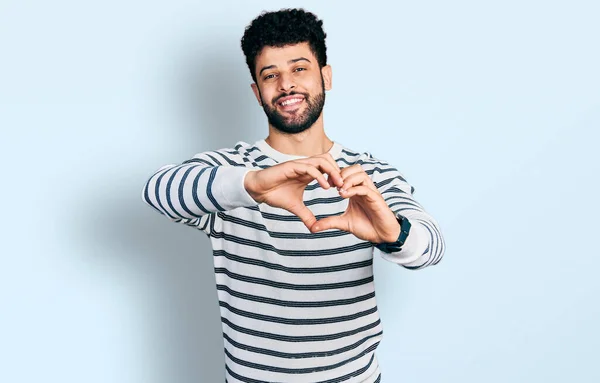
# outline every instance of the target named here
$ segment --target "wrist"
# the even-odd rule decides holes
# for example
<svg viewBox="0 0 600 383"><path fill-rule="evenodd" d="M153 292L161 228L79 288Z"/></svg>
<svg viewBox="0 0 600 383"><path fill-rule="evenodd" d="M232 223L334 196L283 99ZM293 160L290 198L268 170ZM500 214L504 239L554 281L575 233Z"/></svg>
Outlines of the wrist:
<svg viewBox="0 0 600 383"><path fill-rule="evenodd" d="M401 226L397 219L395 219L395 227L392 234L391 235L380 242L384 243L391 243L396 242L399 237L401 233Z"/></svg>
<svg viewBox="0 0 600 383"><path fill-rule="evenodd" d="M259 202L258 200L259 196L257 192L256 191L256 175L255 173L260 170L254 170L254 169L247 172L244 178L244 187L245 189L252 198L257 202Z"/></svg>
<svg viewBox="0 0 600 383"><path fill-rule="evenodd" d="M375 245L379 249L387 253L397 252L401 251L403 246L407 239L410 231L411 224L407 218L397 213L396 218L399 226L398 235L395 239L389 242L380 243Z"/></svg>

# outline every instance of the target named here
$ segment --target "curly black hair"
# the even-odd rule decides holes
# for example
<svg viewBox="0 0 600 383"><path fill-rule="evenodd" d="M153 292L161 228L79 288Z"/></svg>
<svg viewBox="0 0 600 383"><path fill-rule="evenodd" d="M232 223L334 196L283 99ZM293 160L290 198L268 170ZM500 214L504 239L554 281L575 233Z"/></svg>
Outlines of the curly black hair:
<svg viewBox="0 0 600 383"><path fill-rule="evenodd" d="M311 50L317 59L320 69L327 64L326 47L325 42L326 34L322 28L323 22L312 13L299 8L283 9L273 12L264 11L247 26L241 41L241 47L246 58L246 62L251 73L252 78L256 83L256 57L265 46L280 47L304 42L308 42Z"/></svg>

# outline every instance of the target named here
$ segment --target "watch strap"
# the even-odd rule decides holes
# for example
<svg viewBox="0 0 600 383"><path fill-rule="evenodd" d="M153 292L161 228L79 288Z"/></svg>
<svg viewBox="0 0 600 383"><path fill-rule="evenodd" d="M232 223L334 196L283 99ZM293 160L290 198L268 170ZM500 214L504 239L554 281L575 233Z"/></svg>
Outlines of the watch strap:
<svg viewBox="0 0 600 383"><path fill-rule="evenodd" d="M411 224L407 218L397 213L396 217L401 228L400 233L398 238L395 242L387 243L382 243L374 245L379 249L384 252L389 253L401 251L404 244L409 234L410 230Z"/></svg>

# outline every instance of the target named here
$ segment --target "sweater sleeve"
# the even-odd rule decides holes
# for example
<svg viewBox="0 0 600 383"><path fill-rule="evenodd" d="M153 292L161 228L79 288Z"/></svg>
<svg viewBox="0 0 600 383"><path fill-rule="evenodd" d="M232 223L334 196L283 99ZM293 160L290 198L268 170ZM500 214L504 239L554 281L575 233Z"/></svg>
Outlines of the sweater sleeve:
<svg viewBox="0 0 600 383"><path fill-rule="evenodd" d="M160 167L146 182L142 190L142 198L145 203L172 221L181 223L198 228L208 235L210 231L209 223L217 212L232 210L239 207L247 207L259 204L249 195L244 186L244 180L247 173L261 168L248 167L242 156L233 149L222 149L220 150L200 153L180 164L171 164Z"/></svg>
<svg viewBox="0 0 600 383"><path fill-rule="evenodd" d="M415 270L424 268L430 265L435 265L442 259L445 249L445 242L438 223L423 207L413 196L415 190L397 169L386 162L374 158L369 155L369 160L364 162L372 166L363 166L367 172L372 169L371 178L392 211L397 215L401 215L407 218L411 224L409 234L405 243L400 251L391 253L385 253L374 247L374 253L379 253L382 258L400 265L408 269Z"/></svg>

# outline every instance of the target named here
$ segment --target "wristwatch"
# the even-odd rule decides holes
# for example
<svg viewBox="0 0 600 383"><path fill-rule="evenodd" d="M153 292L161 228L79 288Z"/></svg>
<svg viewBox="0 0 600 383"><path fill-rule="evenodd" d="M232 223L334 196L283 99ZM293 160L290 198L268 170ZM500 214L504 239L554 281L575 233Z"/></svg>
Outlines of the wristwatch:
<svg viewBox="0 0 600 383"><path fill-rule="evenodd" d="M398 238L395 242L387 243L382 243L374 245L380 250L387 253L397 252L401 250L401 246L403 246L409 234L411 225L407 218L397 213L396 218L400 226L401 230Z"/></svg>

